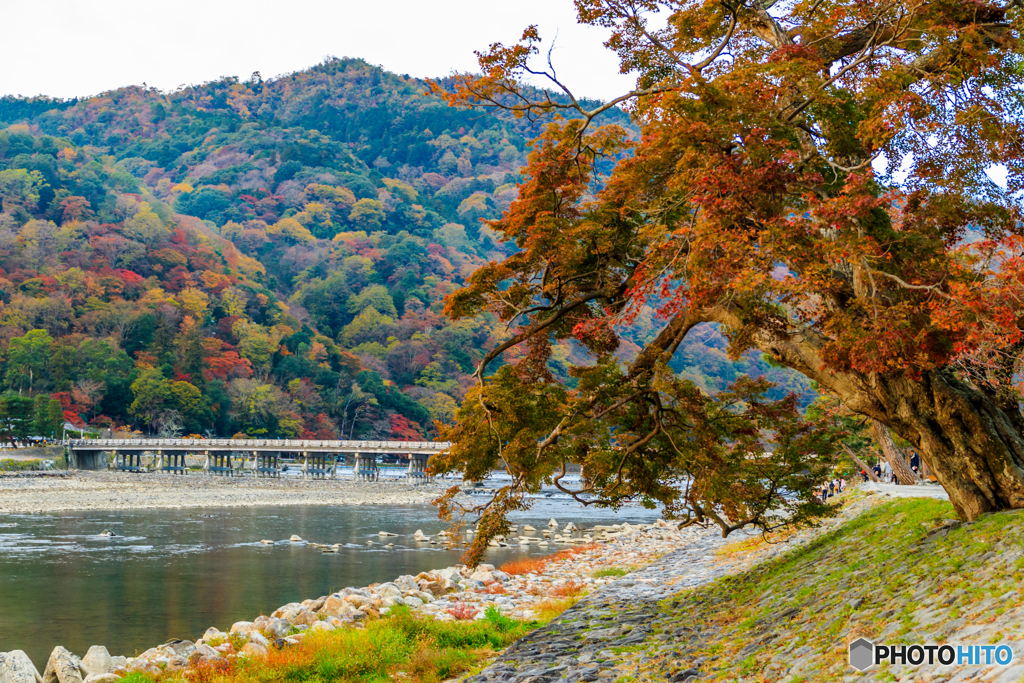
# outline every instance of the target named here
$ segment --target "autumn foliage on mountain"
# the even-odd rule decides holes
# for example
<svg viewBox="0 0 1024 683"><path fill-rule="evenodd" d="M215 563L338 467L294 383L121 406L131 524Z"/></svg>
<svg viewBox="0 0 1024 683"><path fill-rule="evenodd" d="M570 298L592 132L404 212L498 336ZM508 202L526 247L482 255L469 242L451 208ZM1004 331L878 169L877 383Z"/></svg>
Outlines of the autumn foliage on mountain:
<svg viewBox="0 0 1024 683"><path fill-rule="evenodd" d="M426 92L426 84L353 60L330 60L310 70L265 81L257 74L244 83L232 78L167 93L133 86L82 100L0 98L0 379L6 391L54 398L72 423L134 428L149 433L325 438L431 438L435 421L449 422L472 381L471 374L499 323L492 315L455 323L442 316L443 302L477 267L506 256L506 244L479 219L499 217L515 197L529 142L538 130L527 121L454 109ZM728 375L737 371L719 349L708 348ZM563 366L578 352L567 342L558 351ZM719 381L713 373L700 377L711 386Z"/></svg>

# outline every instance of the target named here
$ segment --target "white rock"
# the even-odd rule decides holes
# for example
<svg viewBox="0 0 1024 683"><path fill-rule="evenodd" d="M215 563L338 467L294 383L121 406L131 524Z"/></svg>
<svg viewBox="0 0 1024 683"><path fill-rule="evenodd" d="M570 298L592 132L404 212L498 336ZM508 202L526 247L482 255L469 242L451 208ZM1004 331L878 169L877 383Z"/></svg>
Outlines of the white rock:
<svg viewBox="0 0 1024 683"><path fill-rule="evenodd" d="M83 683L79 668L80 660L64 647L58 646L52 651L43 675L43 683Z"/></svg>
<svg viewBox="0 0 1024 683"><path fill-rule="evenodd" d="M97 646L95 645L90 648L85 656L82 660L82 666L85 671L86 675L105 674L109 672L113 667L112 658L105 646Z"/></svg>
<svg viewBox="0 0 1024 683"><path fill-rule="evenodd" d="M250 641L243 646L240 652L241 655L248 657L258 657L265 656L268 652L267 647L259 643Z"/></svg>
<svg viewBox="0 0 1024 683"><path fill-rule="evenodd" d="M553 528L557 528L559 525L557 521L553 518L548 522L548 527Z"/></svg>
<svg viewBox="0 0 1024 683"><path fill-rule="evenodd" d="M15 650L7 653L0 664L0 680L4 683L42 683L42 678L35 666L25 652L21 650Z"/></svg>
<svg viewBox="0 0 1024 683"><path fill-rule="evenodd" d="M533 527L529 525L525 525L524 527L523 525L523 530L527 532L532 532L537 530Z"/></svg>
<svg viewBox="0 0 1024 683"><path fill-rule="evenodd" d="M83 681L83 683L114 683L121 680L121 678L115 674L109 673L105 673L103 674L89 674Z"/></svg>
<svg viewBox="0 0 1024 683"><path fill-rule="evenodd" d="M246 633L253 628L253 622L247 621L238 621L233 624L229 630L230 633Z"/></svg>
<svg viewBox="0 0 1024 683"><path fill-rule="evenodd" d="M296 535L292 535L289 539L289 541L294 542L302 542L303 540L300 536Z"/></svg>
<svg viewBox="0 0 1024 683"><path fill-rule="evenodd" d="M309 627L310 632L319 631L331 631L335 630L335 627L325 621L319 621Z"/></svg>
<svg viewBox="0 0 1024 683"><path fill-rule="evenodd" d="M379 537L396 537L399 535L385 531L381 531L377 533Z"/></svg>
<svg viewBox="0 0 1024 683"><path fill-rule="evenodd" d="M209 627L202 637L203 641L208 641L216 639L227 639L227 634L214 627Z"/></svg>

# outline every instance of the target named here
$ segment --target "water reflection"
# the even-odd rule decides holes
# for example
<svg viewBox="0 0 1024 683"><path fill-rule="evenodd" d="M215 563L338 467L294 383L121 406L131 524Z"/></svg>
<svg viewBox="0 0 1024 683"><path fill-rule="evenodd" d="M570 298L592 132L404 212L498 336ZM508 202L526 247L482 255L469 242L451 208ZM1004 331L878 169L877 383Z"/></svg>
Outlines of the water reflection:
<svg viewBox="0 0 1024 683"><path fill-rule="evenodd" d="M309 507L164 510L0 516L0 652L23 648L41 669L54 645L62 645L81 656L93 644L105 644L113 654L131 655L175 637L196 638L210 625L225 629L236 620L250 619L286 603L323 595L345 586L365 585L456 563L460 552L411 540L416 528L431 536L443 528L431 506ZM658 514L638 508L619 511L585 510L561 501L540 500L531 511L516 516L517 521L541 528L550 519L590 523L651 521ZM540 554L551 550L510 548L491 551L496 564L524 554ZM343 545L335 554L286 541L294 533L311 542ZM382 530L399 534L392 549L385 549L376 533ZM277 541L272 545L259 544L261 538ZM107 529L116 536L99 537Z"/></svg>

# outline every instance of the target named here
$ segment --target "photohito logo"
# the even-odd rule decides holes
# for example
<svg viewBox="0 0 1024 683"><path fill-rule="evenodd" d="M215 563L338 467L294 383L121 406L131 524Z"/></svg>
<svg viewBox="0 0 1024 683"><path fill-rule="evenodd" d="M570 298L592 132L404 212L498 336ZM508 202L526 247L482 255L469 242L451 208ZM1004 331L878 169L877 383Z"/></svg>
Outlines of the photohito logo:
<svg viewBox="0 0 1024 683"><path fill-rule="evenodd" d="M1008 645L877 645L864 638L859 638L849 643L849 664L858 671L864 671L873 666L884 663L916 666L924 664L959 665L1009 665L1013 659L1013 651Z"/></svg>

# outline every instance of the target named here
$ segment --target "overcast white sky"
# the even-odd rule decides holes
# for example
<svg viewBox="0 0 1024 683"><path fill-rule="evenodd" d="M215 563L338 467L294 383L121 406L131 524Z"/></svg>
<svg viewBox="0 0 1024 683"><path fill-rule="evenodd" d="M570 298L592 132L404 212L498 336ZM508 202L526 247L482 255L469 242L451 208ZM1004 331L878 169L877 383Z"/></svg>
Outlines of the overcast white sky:
<svg viewBox="0 0 1024 683"><path fill-rule="evenodd" d="M608 99L629 89L632 79L619 75L616 57L601 44L606 34L604 30L577 25L572 0L188 0L153 2L142 0L0 0L0 14L4 27L0 50L0 94L66 97L90 95L122 86L143 83L166 90L231 74L246 79L256 69L266 78L312 66L327 56L360 57L389 70L421 77L445 76L451 72L477 69L473 50L486 48L492 42L514 42L528 24L537 24L546 43L557 37L554 59L560 76L578 95Z"/></svg>

